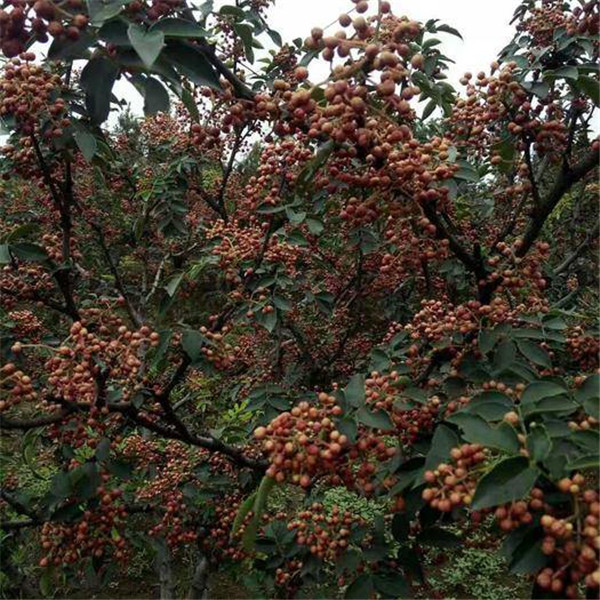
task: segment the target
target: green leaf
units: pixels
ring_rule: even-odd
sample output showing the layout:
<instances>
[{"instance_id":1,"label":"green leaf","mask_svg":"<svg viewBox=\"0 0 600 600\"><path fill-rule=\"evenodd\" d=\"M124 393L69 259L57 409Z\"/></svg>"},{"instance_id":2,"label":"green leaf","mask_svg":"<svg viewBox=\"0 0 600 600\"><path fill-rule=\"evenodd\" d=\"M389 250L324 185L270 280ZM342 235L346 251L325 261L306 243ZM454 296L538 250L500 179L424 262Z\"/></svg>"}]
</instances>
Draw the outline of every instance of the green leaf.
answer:
<instances>
[{"instance_id":1,"label":"green leaf","mask_svg":"<svg viewBox=\"0 0 600 600\"><path fill-rule=\"evenodd\" d=\"M422 474L426 471L435 469L440 464L449 460L451 448L457 447L460 443L458 435L448 426L441 424L436 428L432 439L431 446L427 454L424 466L423 465ZM422 484L422 476L416 479L415 486Z\"/></svg>"},{"instance_id":2,"label":"green leaf","mask_svg":"<svg viewBox=\"0 0 600 600\"><path fill-rule=\"evenodd\" d=\"M463 38L459 31L456 29L448 25L442 24L440 25L436 25L436 29L439 33L439 31L451 34L462 39L464 39Z\"/></svg>"},{"instance_id":3,"label":"green leaf","mask_svg":"<svg viewBox=\"0 0 600 600\"><path fill-rule=\"evenodd\" d=\"M523 356L535 364L549 369L552 365L550 357L546 351L534 342L527 340L519 340L517 343L519 350Z\"/></svg>"},{"instance_id":4,"label":"green leaf","mask_svg":"<svg viewBox=\"0 0 600 600\"><path fill-rule=\"evenodd\" d=\"M127 35L133 47L146 66L149 68L154 64L164 46L164 33L159 30L144 30L141 26L131 23L128 28Z\"/></svg>"},{"instance_id":5,"label":"green leaf","mask_svg":"<svg viewBox=\"0 0 600 600\"><path fill-rule=\"evenodd\" d=\"M207 37L208 33L201 26L194 22L178 18L165 18L155 23L150 29L150 31L161 31L165 37L201 38Z\"/></svg>"},{"instance_id":6,"label":"green leaf","mask_svg":"<svg viewBox=\"0 0 600 600\"><path fill-rule=\"evenodd\" d=\"M516 355L516 348L514 343L508 339L500 343L497 347L494 356L493 365L496 370L501 371L506 369L514 362Z\"/></svg>"},{"instance_id":7,"label":"green leaf","mask_svg":"<svg viewBox=\"0 0 600 600\"><path fill-rule=\"evenodd\" d=\"M552 442L545 427L539 424L534 427L532 424L531 430L527 436L526 445L531 457L537 462L543 462L548 456L552 447Z\"/></svg>"},{"instance_id":8,"label":"green leaf","mask_svg":"<svg viewBox=\"0 0 600 600\"><path fill-rule=\"evenodd\" d=\"M183 350L193 362L199 359L202 354L201 350L205 343L205 339L199 331L188 329L182 333L182 348Z\"/></svg>"},{"instance_id":9,"label":"green leaf","mask_svg":"<svg viewBox=\"0 0 600 600\"><path fill-rule=\"evenodd\" d=\"M474 414L460 412L454 414L447 418L448 422L453 423L459 426L463 432L463 438L470 443L478 443L488 447L496 448L510 452L516 453L519 449L519 443L517 435L514 429L506 423L502 423L496 427L490 425L482 418Z\"/></svg>"},{"instance_id":10,"label":"green leaf","mask_svg":"<svg viewBox=\"0 0 600 600\"><path fill-rule=\"evenodd\" d=\"M525 406L534 404L542 399L564 394L568 393L562 386L550 381L535 381L530 383L524 391L521 397L521 405Z\"/></svg>"},{"instance_id":11,"label":"green leaf","mask_svg":"<svg viewBox=\"0 0 600 600\"><path fill-rule=\"evenodd\" d=\"M600 431L595 429L573 431L567 430L569 433L569 439L579 447L586 451L595 452L600 446Z\"/></svg>"},{"instance_id":12,"label":"green leaf","mask_svg":"<svg viewBox=\"0 0 600 600\"><path fill-rule=\"evenodd\" d=\"M494 330L490 330L482 329L479 333L478 338L479 348L482 354L487 354L493 349L496 344L498 340L497 334Z\"/></svg>"},{"instance_id":13,"label":"green leaf","mask_svg":"<svg viewBox=\"0 0 600 600\"><path fill-rule=\"evenodd\" d=\"M128 23L121 18L108 21L104 23L98 32L99 38L108 43L121 47L130 47L130 43L127 33Z\"/></svg>"},{"instance_id":14,"label":"green leaf","mask_svg":"<svg viewBox=\"0 0 600 600\"><path fill-rule=\"evenodd\" d=\"M251 26L247 24L243 23L237 23L233 25L233 29L242 41L244 48L245 54L247 59L252 63L254 62L253 43L253 30Z\"/></svg>"},{"instance_id":15,"label":"green leaf","mask_svg":"<svg viewBox=\"0 0 600 600\"><path fill-rule=\"evenodd\" d=\"M576 459L567 463L566 469L570 470L593 469L597 472L600 467L600 457L597 452L596 454L587 455Z\"/></svg>"},{"instance_id":16,"label":"green leaf","mask_svg":"<svg viewBox=\"0 0 600 600\"><path fill-rule=\"evenodd\" d=\"M600 374L593 374L586 379L581 386L575 390L574 395L576 401L583 405L584 409L588 415L599 419L600 409Z\"/></svg>"},{"instance_id":17,"label":"green leaf","mask_svg":"<svg viewBox=\"0 0 600 600\"><path fill-rule=\"evenodd\" d=\"M41 262L48 260L48 256L44 248L36 244L25 242L21 242L19 243L10 245L10 249L14 256L24 261Z\"/></svg>"},{"instance_id":18,"label":"green leaf","mask_svg":"<svg viewBox=\"0 0 600 600\"><path fill-rule=\"evenodd\" d=\"M260 311L256 314L256 318L259 323L271 334L275 328L277 324L278 318L278 314L276 310L268 313L263 313Z\"/></svg>"},{"instance_id":19,"label":"green leaf","mask_svg":"<svg viewBox=\"0 0 600 600\"><path fill-rule=\"evenodd\" d=\"M89 132L85 130L77 130L73 135L76 143L83 155L86 161L90 162L96 153L97 145L96 139L94 135Z\"/></svg>"},{"instance_id":20,"label":"green leaf","mask_svg":"<svg viewBox=\"0 0 600 600\"><path fill-rule=\"evenodd\" d=\"M410 533L410 520L406 514L407 513L396 513L393 517L391 526L391 530L395 540L399 542L407 541Z\"/></svg>"},{"instance_id":21,"label":"green leaf","mask_svg":"<svg viewBox=\"0 0 600 600\"><path fill-rule=\"evenodd\" d=\"M460 169L455 173L454 178L461 179L470 182L479 182L480 178L478 171L471 165L467 161L459 160L458 163L460 165Z\"/></svg>"},{"instance_id":22,"label":"green leaf","mask_svg":"<svg viewBox=\"0 0 600 600\"><path fill-rule=\"evenodd\" d=\"M173 276L169 281L164 288L169 296L172 297L175 295L185 275L186 274L182 272Z\"/></svg>"},{"instance_id":23,"label":"green leaf","mask_svg":"<svg viewBox=\"0 0 600 600\"><path fill-rule=\"evenodd\" d=\"M254 514L251 521L246 527L242 539L242 544L245 550L249 551L253 548L256 536L268 498L270 492L276 483L275 478L264 476L258 488L252 510Z\"/></svg>"},{"instance_id":24,"label":"green leaf","mask_svg":"<svg viewBox=\"0 0 600 600\"><path fill-rule=\"evenodd\" d=\"M537 527L533 527L526 529L520 528L512 532L506 539L501 549L502 554L507 557L509 564L509 569L511 573L536 573L547 564L549 557L544 554L541 550L543 537L541 528Z\"/></svg>"},{"instance_id":25,"label":"green leaf","mask_svg":"<svg viewBox=\"0 0 600 600\"><path fill-rule=\"evenodd\" d=\"M600 86L598 80L591 77L581 75L575 83L576 88L581 92L589 97L596 106L600 106Z\"/></svg>"},{"instance_id":26,"label":"green leaf","mask_svg":"<svg viewBox=\"0 0 600 600\"><path fill-rule=\"evenodd\" d=\"M86 108L90 119L93 123L98 125L104 122L108 116L110 109L110 104L113 85L116 79L119 70L117 64L103 56L94 56L86 65L81 72L80 83L86 94Z\"/></svg>"},{"instance_id":27,"label":"green leaf","mask_svg":"<svg viewBox=\"0 0 600 600\"><path fill-rule=\"evenodd\" d=\"M372 575L372 577L375 588L382 596L382 598L390 598L394 599L399 598L407 598L411 597L411 590L409 585L401 573L399 572L391 573L379 572Z\"/></svg>"},{"instance_id":28,"label":"green leaf","mask_svg":"<svg viewBox=\"0 0 600 600\"><path fill-rule=\"evenodd\" d=\"M324 228L323 222L317 219L313 218L306 218L306 224L311 234L319 236L323 232Z\"/></svg>"},{"instance_id":29,"label":"green leaf","mask_svg":"<svg viewBox=\"0 0 600 600\"><path fill-rule=\"evenodd\" d=\"M438 105L438 104L435 99L431 99L426 105L423 111L421 118L423 121L427 119L434 111Z\"/></svg>"},{"instance_id":30,"label":"green leaf","mask_svg":"<svg viewBox=\"0 0 600 600\"><path fill-rule=\"evenodd\" d=\"M273 304L280 310L286 312L292 310L293 306L290 301L280 296L274 295L273 298Z\"/></svg>"},{"instance_id":31,"label":"green leaf","mask_svg":"<svg viewBox=\"0 0 600 600\"><path fill-rule=\"evenodd\" d=\"M317 151L314 158L306 165L296 178L296 187L301 191L313 179L315 174L326 162L333 151L334 147L334 143L333 140L329 140L322 145Z\"/></svg>"},{"instance_id":32,"label":"green leaf","mask_svg":"<svg viewBox=\"0 0 600 600\"><path fill-rule=\"evenodd\" d=\"M88 13L91 25L98 26L102 25L106 21L120 14L124 3L120 0L105 2L101 0L87 0Z\"/></svg>"},{"instance_id":33,"label":"green leaf","mask_svg":"<svg viewBox=\"0 0 600 600\"><path fill-rule=\"evenodd\" d=\"M436 547L457 547L461 545L462 541L460 537L448 530L443 528L433 526L435 527L429 527L423 530L417 537L417 541L419 544L428 545Z\"/></svg>"},{"instance_id":34,"label":"green leaf","mask_svg":"<svg viewBox=\"0 0 600 600\"><path fill-rule=\"evenodd\" d=\"M346 400L352 407L357 408L363 406L365 401L365 379L364 375L357 373L349 381L344 391L344 395Z\"/></svg>"},{"instance_id":35,"label":"green leaf","mask_svg":"<svg viewBox=\"0 0 600 600\"><path fill-rule=\"evenodd\" d=\"M472 510L479 510L496 506L524 498L529 492L535 483L539 474L538 470L530 465L529 460L522 456L516 456L504 460L495 465L492 470L482 477L477 486L472 505Z\"/></svg>"},{"instance_id":36,"label":"green leaf","mask_svg":"<svg viewBox=\"0 0 600 600\"><path fill-rule=\"evenodd\" d=\"M361 574L350 584L346 590L344 597L348 599L364 600L370 598L374 590L374 583L370 574Z\"/></svg>"},{"instance_id":37,"label":"green leaf","mask_svg":"<svg viewBox=\"0 0 600 600\"><path fill-rule=\"evenodd\" d=\"M336 426L342 435L346 435L351 443L355 443L357 438L357 424L355 420L347 417L338 420Z\"/></svg>"},{"instance_id":38,"label":"green leaf","mask_svg":"<svg viewBox=\"0 0 600 600\"><path fill-rule=\"evenodd\" d=\"M237 19L242 20L245 18L245 14L243 10L237 6L231 5L225 5L220 8L219 12L221 15L232 16Z\"/></svg>"},{"instance_id":39,"label":"green leaf","mask_svg":"<svg viewBox=\"0 0 600 600\"><path fill-rule=\"evenodd\" d=\"M73 59L83 59L89 56L88 48L96 41L89 31L84 31L79 34L78 40L71 40L63 36L54 38L54 39L48 50L48 59L52 61L59 61Z\"/></svg>"},{"instance_id":40,"label":"green leaf","mask_svg":"<svg viewBox=\"0 0 600 600\"><path fill-rule=\"evenodd\" d=\"M357 411L356 416L359 422L367 426L375 429L379 429L383 431L388 431L394 429L394 424L386 411L382 410L378 410L372 412L365 407L362 407Z\"/></svg>"},{"instance_id":41,"label":"green leaf","mask_svg":"<svg viewBox=\"0 0 600 600\"><path fill-rule=\"evenodd\" d=\"M567 65L550 71L544 71L544 77L549 76L553 78L562 78L566 79L577 80L579 76L579 72L576 66Z\"/></svg>"},{"instance_id":42,"label":"green leaf","mask_svg":"<svg viewBox=\"0 0 600 600\"><path fill-rule=\"evenodd\" d=\"M9 264L13 261L12 260L10 252L10 248L9 244L0 244L0 264L5 265L5 264Z\"/></svg>"},{"instance_id":43,"label":"green leaf","mask_svg":"<svg viewBox=\"0 0 600 600\"><path fill-rule=\"evenodd\" d=\"M200 117L196 102L192 94L186 88L182 88L180 95L180 98L183 104L187 109L191 118L195 122L199 122Z\"/></svg>"},{"instance_id":44,"label":"green leaf","mask_svg":"<svg viewBox=\"0 0 600 600\"><path fill-rule=\"evenodd\" d=\"M160 112L168 113L170 104L168 92L162 84L155 78L150 77L145 80L144 107L144 115L151 115Z\"/></svg>"},{"instance_id":45,"label":"green leaf","mask_svg":"<svg viewBox=\"0 0 600 600\"><path fill-rule=\"evenodd\" d=\"M209 87L217 90L221 90L221 86L218 78L213 68L201 51L187 42L171 40L167 45L163 53L174 67L183 75L196 85Z\"/></svg>"},{"instance_id":46,"label":"green leaf","mask_svg":"<svg viewBox=\"0 0 600 600\"><path fill-rule=\"evenodd\" d=\"M493 391L484 391L473 398L464 410L467 412L478 415L487 421L496 421L501 420L506 413L513 409L514 405L513 400L501 392Z\"/></svg>"},{"instance_id":47,"label":"green leaf","mask_svg":"<svg viewBox=\"0 0 600 600\"><path fill-rule=\"evenodd\" d=\"M240 505L232 526L230 537L233 537L237 532L243 523L244 519L253 507L257 496L257 492L255 492L247 497L241 505Z\"/></svg>"}]
</instances>

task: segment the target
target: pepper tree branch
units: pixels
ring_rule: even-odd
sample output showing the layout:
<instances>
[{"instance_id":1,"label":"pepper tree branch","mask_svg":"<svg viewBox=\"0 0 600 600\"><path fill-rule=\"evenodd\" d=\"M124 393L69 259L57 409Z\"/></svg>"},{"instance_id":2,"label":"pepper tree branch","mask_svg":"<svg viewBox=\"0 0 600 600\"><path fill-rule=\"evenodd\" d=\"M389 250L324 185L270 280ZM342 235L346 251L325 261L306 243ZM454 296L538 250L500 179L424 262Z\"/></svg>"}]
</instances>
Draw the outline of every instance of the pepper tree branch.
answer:
<instances>
[{"instance_id":1,"label":"pepper tree branch","mask_svg":"<svg viewBox=\"0 0 600 600\"><path fill-rule=\"evenodd\" d=\"M571 188L575 184L585 177L596 165L598 161L598 152L592 151L571 168L564 166L554 185L546 197L542 200L540 205L534 208L531 219L523 237L521 246L516 250L516 257L522 257L527 253L538 237L547 219L562 198Z\"/></svg>"},{"instance_id":2,"label":"pepper tree branch","mask_svg":"<svg viewBox=\"0 0 600 600\"><path fill-rule=\"evenodd\" d=\"M102 229L97 223L91 223L91 227L97 234L99 243L115 281L115 286L125 300L125 306L128 314L133 324L139 328L142 324L142 319L134 308L130 299L125 289L124 285L117 268L113 261L106 243Z\"/></svg>"},{"instance_id":3,"label":"pepper tree branch","mask_svg":"<svg viewBox=\"0 0 600 600\"><path fill-rule=\"evenodd\" d=\"M554 275L558 275L567 270L570 266L583 252L587 247L598 235L600 231L600 223L597 222L592 230L588 232L585 238L572 253L557 266L554 270Z\"/></svg>"}]
</instances>

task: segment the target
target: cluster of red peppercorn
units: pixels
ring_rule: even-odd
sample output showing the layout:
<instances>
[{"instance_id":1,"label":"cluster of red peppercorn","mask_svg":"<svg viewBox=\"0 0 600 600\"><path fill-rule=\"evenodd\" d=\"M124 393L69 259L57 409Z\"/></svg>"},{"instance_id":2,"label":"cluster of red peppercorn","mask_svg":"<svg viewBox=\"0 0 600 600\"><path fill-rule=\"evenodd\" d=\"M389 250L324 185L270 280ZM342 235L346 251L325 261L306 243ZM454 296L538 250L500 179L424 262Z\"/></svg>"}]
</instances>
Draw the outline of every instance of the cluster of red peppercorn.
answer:
<instances>
[{"instance_id":1,"label":"cluster of red peppercorn","mask_svg":"<svg viewBox=\"0 0 600 600\"><path fill-rule=\"evenodd\" d=\"M103 485L98 488L97 493L100 500L97 507L85 511L79 521L71 523L61 523L47 522L42 526L40 543L45 554L39 564L43 567L74 564L91 556L98 558L105 557L110 557L120 563L125 563L128 558L128 550L126 541L122 534L127 514L127 510L120 499L122 494L121 490L115 489L108 491Z\"/></svg>"},{"instance_id":2,"label":"cluster of red peppercorn","mask_svg":"<svg viewBox=\"0 0 600 600\"><path fill-rule=\"evenodd\" d=\"M45 366L49 373L48 381L49 391L67 401L90 405L96 404L97 396L97 378L101 371L105 373L108 380L123 389L123 398L127 399L142 387L138 379L138 373L141 363L139 356L140 349L145 345L157 346L159 342L159 335L146 326L141 327L139 331L133 332L123 325L119 326L115 335L105 338L101 335L109 333L99 328L98 332L88 330L81 322L75 322L70 328L69 345L64 344L57 349L56 355L47 361Z\"/></svg>"},{"instance_id":3,"label":"cluster of red peppercorn","mask_svg":"<svg viewBox=\"0 0 600 600\"><path fill-rule=\"evenodd\" d=\"M125 6L125 12L129 13L134 19L141 21L155 21L162 17L166 17L176 11L182 4L182 0L134 0Z\"/></svg>"},{"instance_id":4,"label":"cluster of red peppercorn","mask_svg":"<svg viewBox=\"0 0 600 600\"><path fill-rule=\"evenodd\" d=\"M213 555L213 559L224 558L238 562L247 557L247 554L238 542L238 540L244 529L244 525L248 523L253 517L252 510L246 516L240 530L236 535L236 539L232 540L231 536L234 522L236 518L240 505L244 499L242 495L238 493L234 493L226 496L218 503L214 507L215 515L210 528L209 533L203 540L203 544L206 549L212 550Z\"/></svg>"},{"instance_id":5,"label":"cluster of red peppercorn","mask_svg":"<svg viewBox=\"0 0 600 600\"><path fill-rule=\"evenodd\" d=\"M557 516L552 509L547 509L540 521L546 535L542 544L542 552L552 558L552 564L541 571L537 577L537 584L543 589L558 595L562 593L568 598L579 598L578 586L583 582L587 589L597 591L600 586L600 566L599 562L600 540L599 530L600 516L600 505L598 491L591 489L582 489L586 482L582 475L576 474L570 478L565 478L558 482L558 487L562 492L571 496L575 512L564 516Z\"/></svg>"},{"instance_id":6,"label":"cluster of red peppercorn","mask_svg":"<svg viewBox=\"0 0 600 600\"><path fill-rule=\"evenodd\" d=\"M517 30L529 33L533 38L536 45L542 47L556 46L558 42L555 38L554 34L557 29L564 27L568 36L585 35L596 36L599 28L599 20L598 7L595 2L587 2L573 8L557 0L543 2L540 6L532 6L527 17L522 20L517 26Z\"/></svg>"},{"instance_id":7,"label":"cluster of red peppercorn","mask_svg":"<svg viewBox=\"0 0 600 600\"><path fill-rule=\"evenodd\" d=\"M39 341L40 335L43 325L42 321L33 313L28 310L16 310L8 312L8 316L13 325L11 328L13 335L20 339L27 339L33 342Z\"/></svg>"},{"instance_id":8,"label":"cluster of red peppercorn","mask_svg":"<svg viewBox=\"0 0 600 600\"><path fill-rule=\"evenodd\" d=\"M275 478L279 482L289 481L307 488L319 479L325 477L334 485L344 485L368 495L372 494L378 486L389 486L389 481L384 484L376 482L377 464L389 460L396 452L396 448L390 446L373 431L363 430L356 443L350 443L346 435L336 429L334 419L343 414L343 409L337 404L334 396L321 392L318 397L319 405L312 405L306 401L301 402L290 411L282 413L273 419L269 425L255 429L255 438L262 441L264 451L269 455L270 465L266 472L267 476Z\"/></svg>"},{"instance_id":9,"label":"cluster of red peppercorn","mask_svg":"<svg viewBox=\"0 0 600 600\"><path fill-rule=\"evenodd\" d=\"M16 367L14 363L6 363L0 369L0 412L4 412L13 406L22 402L29 402L37 399L37 392L35 391L31 377L27 375Z\"/></svg>"},{"instance_id":10,"label":"cluster of red peppercorn","mask_svg":"<svg viewBox=\"0 0 600 600\"><path fill-rule=\"evenodd\" d=\"M75 41L80 38L81 31L88 26L88 16L82 12L84 5L83 0L66 0L58 4L50 0L10 0L0 12L0 48L6 57L12 58L24 52L27 42L31 39L41 42L46 42L51 37Z\"/></svg>"},{"instance_id":11,"label":"cluster of red peppercorn","mask_svg":"<svg viewBox=\"0 0 600 600\"><path fill-rule=\"evenodd\" d=\"M48 273L42 266L38 264L20 262L15 265L11 264L3 266L0 272L0 289L4 290L0 295L0 304L4 309L9 310L13 309L17 305L18 301L29 300L35 300L41 297L46 297L51 294L55 287L51 277Z\"/></svg>"},{"instance_id":12,"label":"cluster of red peppercorn","mask_svg":"<svg viewBox=\"0 0 600 600\"><path fill-rule=\"evenodd\" d=\"M321 406L317 407L303 401L289 412L280 413L268 426L256 428L254 435L257 440L264 440L263 448L270 456L271 464L266 474L280 482L290 479L304 487L310 487L313 477L327 473L336 473L336 463L349 439L335 428L332 417L339 416L344 412L335 402L335 397L322 393L319 397Z\"/></svg>"},{"instance_id":13,"label":"cluster of red peppercorn","mask_svg":"<svg viewBox=\"0 0 600 600\"><path fill-rule=\"evenodd\" d=\"M213 249L213 254L219 257L221 267L226 270L225 278L229 283L242 284L242 277L239 270L243 263L249 263L264 259L268 262L283 264L290 276L296 275L298 259L304 254L302 248L288 243L273 235L263 250L265 236L270 224L266 222L259 224L255 222L245 225L236 220L225 223L219 219L207 233L208 239L220 240L219 244ZM253 272L248 269L243 273L245 277Z\"/></svg>"},{"instance_id":14,"label":"cluster of red peppercorn","mask_svg":"<svg viewBox=\"0 0 600 600\"><path fill-rule=\"evenodd\" d=\"M429 470L424 473L425 482L429 485L422 492L423 499L434 508L442 512L450 512L455 508L461 506L467 506L471 504L476 485L480 475L476 472L477 466L485 462L488 458L488 451L479 444L464 444L460 447L452 449L451 454L452 464L441 463L435 470Z\"/></svg>"},{"instance_id":15,"label":"cluster of red peppercorn","mask_svg":"<svg viewBox=\"0 0 600 600\"><path fill-rule=\"evenodd\" d=\"M587 334L581 326L575 326L569 330L566 342L568 351L576 362L580 365L581 369L585 371L590 371L598 369L600 352L600 340L592 335Z\"/></svg>"},{"instance_id":16,"label":"cluster of red peppercorn","mask_svg":"<svg viewBox=\"0 0 600 600\"><path fill-rule=\"evenodd\" d=\"M365 398L367 403L376 409L386 410L394 423L396 432L404 445L411 445L421 436L426 435L432 431L441 405L439 397L433 396L424 403L415 406L402 395L402 390L406 385L407 379L395 371L385 374L374 371L365 381Z\"/></svg>"},{"instance_id":17,"label":"cluster of red peppercorn","mask_svg":"<svg viewBox=\"0 0 600 600\"><path fill-rule=\"evenodd\" d=\"M296 543L301 546L307 546L311 554L334 563L338 556L349 547L349 537L354 527L364 525L364 519L347 511L342 513L337 506L332 507L330 511L326 511L323 505L319 503L313 503L308 510L300 511L295 519L288 524L288 530L296 532Z\"/></svg>"},{"instance_id":18,"label":"cluster of red peppercorn","mask_svg":"<svg viewBox=\"0 0 600 600\"><path fill-rule=\"evenodd\" d=\"M41 66L32 62L35 58L34 53L23 53L20 58L13 59L5 65L3 75L0 84L1 95L0 116L14 116L21 132L26 135L30 135L34 133L41 115L47 116L53 124L45 130L44 135L51 137L58 137L62 135L64 128L69 126L69 120L61 116L65 111L66 107L65 100L61 97L54 98L56 91L61 89L62 82L59 76L46 70Z\"/></svg>"},{"instance_id":19,"label":"cluster of red peppercorn","mask_svg":"<svg viewBox=\"0 0 600 600\"><path fill-rule=\"evenodd\" d=\"M149 535L154 536L164 535L167 544L174 550L197 539L198 534L185 519L189 512L181 487L192 479L192 471L205 457L205 453L176 440L170 440L163 447L155 441L144 439L135 433L124 440L122 451L124 456L136 462L137 469L145 472L152 466L152 474L137 491L136 499L144 504L148 503L157 505L163 512L160 521L149 529Z\"/></svg>"}]
</instances>

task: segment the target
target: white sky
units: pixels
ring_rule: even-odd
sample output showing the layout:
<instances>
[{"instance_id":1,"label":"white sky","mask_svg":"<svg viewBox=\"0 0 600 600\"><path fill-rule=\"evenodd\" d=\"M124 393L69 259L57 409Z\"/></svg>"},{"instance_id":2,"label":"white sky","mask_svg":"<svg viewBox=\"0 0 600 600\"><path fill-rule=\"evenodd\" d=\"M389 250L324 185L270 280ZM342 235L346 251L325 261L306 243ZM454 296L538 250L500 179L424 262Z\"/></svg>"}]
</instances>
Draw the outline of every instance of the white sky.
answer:
<instances>
[{"instance_id":1,"label":"white sky","mask_svg":"<svg viewBox=\"0 0 600 600\"><path fill-rule=\"evenodd\" d=\"M390 0L393 13L423 22L435 18L459 30L464 40L445 33L435 34L444 42L438 48L457 64L452 65L448 73L450 83L458 88L458 80L465 71L477 72L481 70L487 70L500 51L511 39L514 29L508 24L520 0ZM338 19L340 14L351 10L355 5L349 0L276 0L275 6L270 8L267 17L270 26L281 34L284 42L300 37L304 40L315 26L323 27ZM117 96L129 102L134 113L142 114L143 101L134 88L121 79L115 89ZM217 0L214 5L233 4L233 0ZM334 33L341 28L337 23L326 31ZM375 10L377 0L370 0L371 8ZM263 42L266 46L269 40L264 36Z\"/></svg>"}]
</instances>

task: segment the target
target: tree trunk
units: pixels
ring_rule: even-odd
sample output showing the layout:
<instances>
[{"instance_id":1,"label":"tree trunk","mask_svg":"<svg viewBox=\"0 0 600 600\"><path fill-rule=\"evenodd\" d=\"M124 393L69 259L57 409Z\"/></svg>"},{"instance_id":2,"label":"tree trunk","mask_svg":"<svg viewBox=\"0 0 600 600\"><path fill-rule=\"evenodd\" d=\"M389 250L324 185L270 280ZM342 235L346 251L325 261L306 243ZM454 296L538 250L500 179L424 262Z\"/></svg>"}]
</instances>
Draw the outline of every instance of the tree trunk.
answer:
<instances>
[{"instance_id":1,"label":"tree trunk","mask_svg":"<svg viewBox=\"0 0 600 600\"><path fill-rule=\"evenodd\" d=\"M199 556L192 582L189 595L189 600L204 600L208 598L208 561L204 553L200 550Z\"/></svg>"},{"instance_id":2,"label":"tree trunk","mask_svg":"<svg viewBox=\"0 0 600 600\"><path fill-rule=\"evenodd\" d=\"M156 567L158 572L160 588L160 600L174 600L175 596L175 592L170 559L170 552L166 546L165 548L158 552L156 556Z\"/></svg>"}]
</instances>

